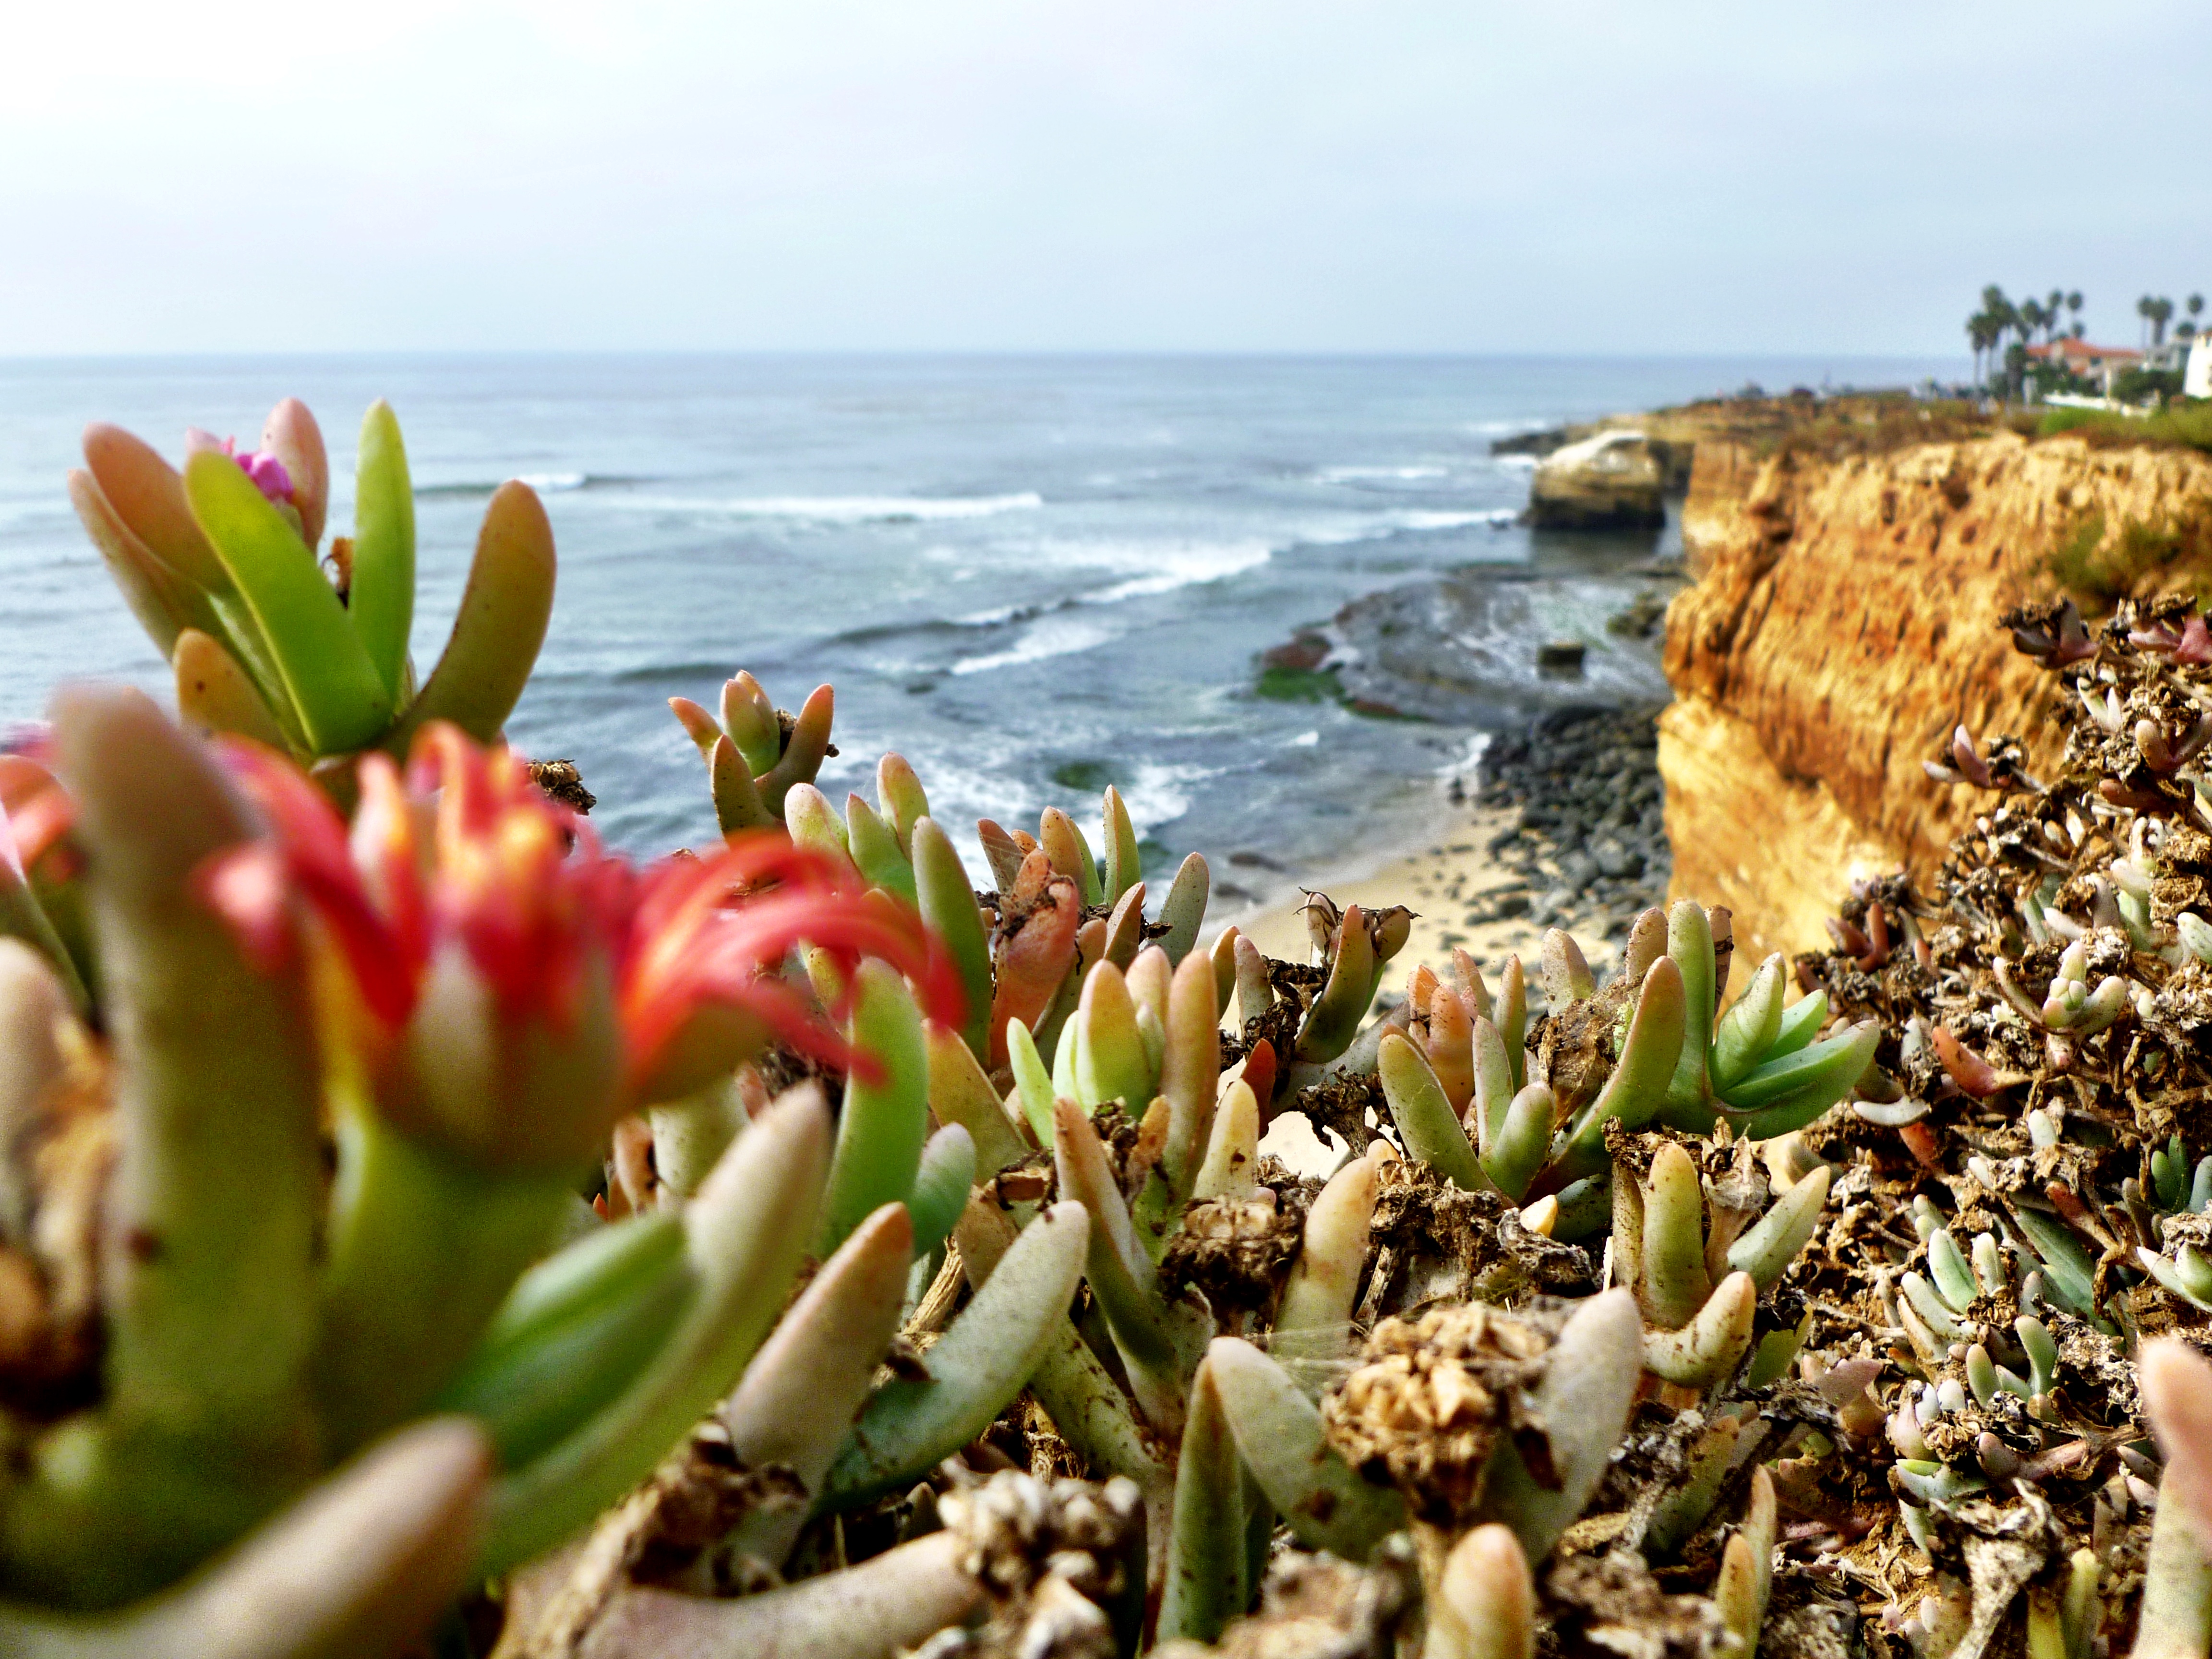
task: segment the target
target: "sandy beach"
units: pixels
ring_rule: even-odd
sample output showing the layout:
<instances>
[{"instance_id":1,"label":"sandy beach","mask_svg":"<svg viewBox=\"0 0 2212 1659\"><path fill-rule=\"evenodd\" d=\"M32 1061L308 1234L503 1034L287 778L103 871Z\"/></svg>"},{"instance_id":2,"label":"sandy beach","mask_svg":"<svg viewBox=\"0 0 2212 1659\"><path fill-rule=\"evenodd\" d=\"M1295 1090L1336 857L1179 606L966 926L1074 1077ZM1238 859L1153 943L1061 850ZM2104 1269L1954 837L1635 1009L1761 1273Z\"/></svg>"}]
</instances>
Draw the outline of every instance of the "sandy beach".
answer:
<instances>
[{"instance_id":1,"label":"sandy beach","mask_svg":"<svg viewBox=\"0 0 2212 1659\"><path fill-rule=\"evenodd\" d=\"M1493 912L1498 898L1529 891L1530 880L1511 864L1486 850L1492 838L1513 824L1516 814L1510 808L1478 808L1467 811L1451 838L1410 849L1373 874L1322 882L1316 887L1340 904L1380 909L1403 903L1416 914L1412 935L1387 972L1380 997L1400 995L1404 976L1418 963L1442 966L1454 948L1467 949L1490 977L1512 953L1531 966L1542 931L1527 914L1492 920L1469 908L1486 899ZM1305 922L1298 909L1303 891L1292 886L1235 924L1267 956L1302 963L1310 957ZM1610 962L1613 946L1600 936L1576 934L1594 968Z\"/></svg>"}]
</instances>

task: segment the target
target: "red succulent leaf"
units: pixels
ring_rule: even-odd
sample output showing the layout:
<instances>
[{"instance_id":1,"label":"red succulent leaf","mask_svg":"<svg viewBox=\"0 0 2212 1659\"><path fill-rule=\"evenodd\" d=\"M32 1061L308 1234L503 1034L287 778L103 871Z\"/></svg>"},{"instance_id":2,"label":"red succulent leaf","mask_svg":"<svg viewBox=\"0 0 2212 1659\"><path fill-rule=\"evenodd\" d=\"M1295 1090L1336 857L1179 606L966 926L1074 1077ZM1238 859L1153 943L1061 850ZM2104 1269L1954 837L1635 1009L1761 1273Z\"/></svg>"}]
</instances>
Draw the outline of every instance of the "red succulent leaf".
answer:
<instances>
[{"instance_id":1,"label":"red succulent leaf","mask_svg":"<svg viewBox=\"0 0 2212 1659\"><path fill-rule=\"evenodd\" d=\"M2008 1079L1978 1054L1964 1044L1947 1026L1934 1026L1931 1042L1941 1065L1962 1091L1978 1098L1986 1098L2002 1091Z\"/></svg>"}]
</instances>

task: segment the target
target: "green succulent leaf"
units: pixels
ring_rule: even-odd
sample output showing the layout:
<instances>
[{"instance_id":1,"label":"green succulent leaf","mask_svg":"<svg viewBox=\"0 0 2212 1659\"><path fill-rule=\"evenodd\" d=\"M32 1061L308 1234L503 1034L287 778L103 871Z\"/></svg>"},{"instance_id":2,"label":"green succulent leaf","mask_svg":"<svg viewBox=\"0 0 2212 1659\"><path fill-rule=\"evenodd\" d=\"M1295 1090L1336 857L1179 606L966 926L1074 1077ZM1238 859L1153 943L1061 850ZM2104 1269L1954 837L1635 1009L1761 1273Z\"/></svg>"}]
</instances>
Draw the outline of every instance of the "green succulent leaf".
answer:
<instances>
[{"instance_id":1,"label":"green succulent leaf","mask_svg":"<svg viewBox=\"0 0 2212 1659\"><path fill-rule=\"evenodd\" d=\"M986 1056L990 1014L994 992L988 940L974 889L957 851L942 829L926 815L912 820L908 833L918 907L922 918L944 943L961 981L968 1011L962 1035L979 1060Z\"/></svg>"},{"instance_id":2,"label":"green succulent leaf","mask_svg":"<svg viewBox=\"0 0 2212 1659\"><path fill-rule=\"evenodd\" d=\"M551 526L535 493L519 481L508 481L494 493L481 526L472 566L447 645L435 667L384 746L402 754L422 725L433 720L450 720L478 743L495 742L525 688L546 633L553 600L556 566Z\"/></svg>"},{"instance_id":3,"label":"green succulent leaf","mask_svg":"<svg viewBox=\"0 0 2212 1659\"><path fill-rule=\"evenodd\" d=\"M1089 1235L1089 1220L1081 1204L1065 1201L1043 1212L1020 1235L955 1322L927 1355L927 1381L895 1379L874 1395L828 1474L820 1509L846 1508L903 1486L981 1433L1030 1377L1066 1320L1066 1310L1082 1274Z\"/></svg>"},{"instance_id":4,"label":"green succulent leaf","mask_svg":"<svg viewBox=\"0 0 2212 1659\"><path fill-rule=\"evenodd\" d=\"M1825 990L1812 993L1785 1007L1773 1039L1758 1056L1762 1062L1774 1060L1807 1047L1817 1036L1827 1019L1829 1002Z\"/></svg>"},{"instance_id":5,"label":"green succulent leaf","mask_svg":"<svg viewBox=\"0 0 2212 1659\"><path fill-rule=\"evenodd\" d=\"M740 1135L683 1213L688 1266L700 1286L696 1299L642 1371L617 1399L544 1455L504 1478L495 1490L489 1531L479 1566L486 1575L504 1571L562 1541L638 1481L732 1386L780 1315L812 1232L830 1152L827 1109L817 1090L802 1086L780 1097Z\"/></svg>"},{"instance_id":6,"label":"green succulent leaf","mask_svg":"<svg viewBox=\"0 0 2212 1659\"><path fill-rule=\"evenodd\" d=\"M404 447L397 419L388 404L380 398L366 411L360 435L351 578L348 609L356 629L391 699L396 704L403 695L416 590L414 501Z\"/></svg>"},{"instance_id":7,"label":"green succulent leaf","mask_svg":"<svg viewBox=\"0 0 2212 1659\"><path fill-rule=\"evenodd\" d=\"M686 1266L684 1227L673 1213L658 1212L630 1218L583 1237L522 1276L459 1373L440 1391L432 1409L477 1418L490 1435L503 1468L518 1468L547 1450L617 1398L644 1367L689 1309L699 1288Z\"/></svg>"},{"instance_id":8,"label":"green succulent leaf","mask_svg":"<svg viewBox=\"0 0 2212 1659\"><path fill-rule=\"evenodd\" d=\"M1366 1480L1328 1443L1318 1409L1280 1365L1240 1338L1217 1338L1206 1352L1211 1376L1239 1453L1275 1509L1306 1547L1324 1550L1356 1562L1364 1561L1381 1539L1407 1524L1404 1502L1395 1490Z\"/></svg>"},{"instance_id":9,"label":"green succulent leaf","mask_svg":"<svg viewBox=\"0 0 2212 1659\"><path fill-rule=\"evenodd\" d=\"M1102 893L1103 902L1114 905L1142 878L1141 863L1136 831L1118 789L1109 784L1103 793L1103 822L1106 848L1106 866Z\"/></svg>"},{"instance_id":10,"label":"green succulent leaf","mask_svg":"<svg viewBox=\"0 0 2212 1659\"><path fill-rule=\"evenodd\" d=\"M1409 1038L1394 1032L1383 1037L1378 1054L1378 1071L1387 1102L1409 1156L1431 1165L1455 1185L1471 1192L1491 1188L1462 1125L1427 1060Z\"/></svg>"},{"instance_id":11,"label":"green succulent leaf","mask_svg":"<svg viewBox=\"0 0 2212 1659\"><path fill-rule=\"evenodd\" d=\"M340 601L299 536L237 464L218 452L201 451L189 458L183 475L194 517L212 544L271 653L276 669L315 754L334 756L359 750L381 737L392 720L393 701Z\"/></svg>"},{"instance_id":12,"label":"green succulent leaf","mask_svg":"<svg viewBox=\"0 0 2212 1659\"><path fill-rule=\"evenodd\" d=\"M925 1146L907 1204L914 1225L914 1255L923 1258L937 1250L950 1233L968 1200L977 1165L975 1144L965 1127L950 1123L931 1138Z\"/></svg>"},{"instance_id":13,"label":"green succulent leaf","mask_svg":"<svg viewBox=\"0 0 2212 1659\"><path fill-rule=\"evenodd\" d=\"M1871 1065L1880 1037L1880 1025L1869 1019L1838 1035L1757 1066L1731 1086L1724 1106L1732 1121L1751 1139L1769 1139L1808 1125L1851 1091Z\"/></svg>"},{"instance_id":14,"label":"green succulent leaf","mask_svg":"<svg viewBox=\"0 0 2212 1659\"><path fill-rule=\"evenodd\" d=\"M913 1251L913 1236L906 1207L890 1203L868 1218L817 1273L746 1369L744 1379L717 1412L737 1458L750 1470L781 1465L809 1494L819 1493L834 1458L847 1442L897 1328ZM804 1504L763 1504L751 1509L725 1542L724 1553L781 1567L806 1519Z\"/></svg>"},{"instance_id":15,"label":"green succulent leaf","mask_svg":"<svg viewBox=\"0 0 2212 1659\"><path fill-rule=\"evenodd\" d=\"M1784 963L1778 952L1762 963L1746 992L1719 1021L1708 1064L1712 1090L1721 1094L1763 1060L1775 1056L1770 1054L1780 1033L1784 1011Z\"/></svg>"},{"instance_id":16,"label":"green succulent leaf","mask_svg":"<svg viewBox=\"0 0 2212 1659\"><path fill-rule=\"evenodd\" d=\"M895 832L859 794L849 794L846 805L846 844L863 878L872 886L878 887L915 907L917 903L915 872Z\"/></svg>"},{"instance_id":17,"label":"green succulent leaf","mask_svg":"<svg viewBox=\"0 0 2212 1659\"><path fill-rule=\"evenodd\" d=\"M834 1249L870 1213L884 1203L907 1200L913 1194L927 1127L927 1057L920 1015L902 977L889 965L872 958L862 961L854 980L851 1033L855 1048L876 1058L880 1075L872 1083L857 1073L848 1082L817 1247L822 1255Z\"/></svg>"},{"instance_id":18,"label":"green succulent leaf","mask_svg":"<svg viewBox=\"0 0 2212 1659\"><path fill-rule=\"evenodd\" d=\"M1209 1361L1204 1361L1194 1376L1191 1403L1180 1450L1158 1638L1162 1641L1179 1638L1204 1643L1216 1640L1229 1620L1246 1611L1251 1590L1245 1580L1244 1520L1241 1476L1235 1440L1228 1425Z\"/></svg>"}]
</instances>

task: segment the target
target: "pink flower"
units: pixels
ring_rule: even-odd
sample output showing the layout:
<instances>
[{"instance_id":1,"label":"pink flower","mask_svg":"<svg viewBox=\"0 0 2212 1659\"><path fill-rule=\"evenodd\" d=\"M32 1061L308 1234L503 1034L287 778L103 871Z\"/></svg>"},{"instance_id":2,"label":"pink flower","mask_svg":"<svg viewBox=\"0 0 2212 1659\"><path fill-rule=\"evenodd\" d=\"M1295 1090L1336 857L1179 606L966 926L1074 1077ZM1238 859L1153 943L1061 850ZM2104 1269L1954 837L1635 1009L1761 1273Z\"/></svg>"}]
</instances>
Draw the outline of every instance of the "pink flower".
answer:
<instances>
[{"instance_id":1,"label":"pink flower","mask_svg":"<svg viewBox=\"0 0 2212 1659\"><path fill-rule=\"evenodd\" d=\"M679 854L641 872L602 851L587 827L544 797L508 750L479 749L453 727L433 724L418 738L405 773L376 753L360 763L361 802L349 830L308 777L273 751L234 739L222 745L225 761L270 824L266 836L219 855L200 874L200 890L264 972L293 972L303 964L344 989L325 1035L356 1058L379 1109L396 1121L497 1163L574 1164L596 1155L618 1115L701 1088L774 1038L865 1074L874 1069L779 972L787 952L801 943L829 951L849 974L862 955L880 957L910 976L927 1012L953 1025L963 1017L958 977L944 950L907 910L872 900L837 865L772 831L735 840L704 859Z\"/></svg>"},{"instance_id":2,"label":"pink flower","mask_svg":"<svg viewBox=\"0 0 2212 1659\"><path fill-rule=\"evenodd\" d=\"M216 448L235 461L271 503L294 504L295 488L289 469L275 453L264 447L240 455L234 436L217 441L210 434L195 428L187 434L187 449Z\"/></svg>"}]
</instances>

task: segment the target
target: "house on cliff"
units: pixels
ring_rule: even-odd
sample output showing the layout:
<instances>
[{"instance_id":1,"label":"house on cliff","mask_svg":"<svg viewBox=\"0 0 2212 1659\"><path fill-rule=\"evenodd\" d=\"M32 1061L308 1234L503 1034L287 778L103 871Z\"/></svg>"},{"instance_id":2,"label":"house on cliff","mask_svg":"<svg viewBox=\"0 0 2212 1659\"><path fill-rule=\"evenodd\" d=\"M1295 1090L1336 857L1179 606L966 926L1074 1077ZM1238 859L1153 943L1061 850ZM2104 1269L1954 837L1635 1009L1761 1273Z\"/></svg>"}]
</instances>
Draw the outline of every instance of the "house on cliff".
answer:
<instances>
[{"instance_id":1,"label":"house on cliff","mask_svg":"<svg viewBox=\"0 0 2212 1659\"><path fill-rule=\"evenodd\" d=\"M2121 373L2141 363L2144 354L2133 349L2100 346L2081 339L2062 338L2049 343L2027 346L2027 354L2030 366L2046 365L2099 381L2105 394L2110 396L2113 380Z\"/></svg>"}]
</instances>

